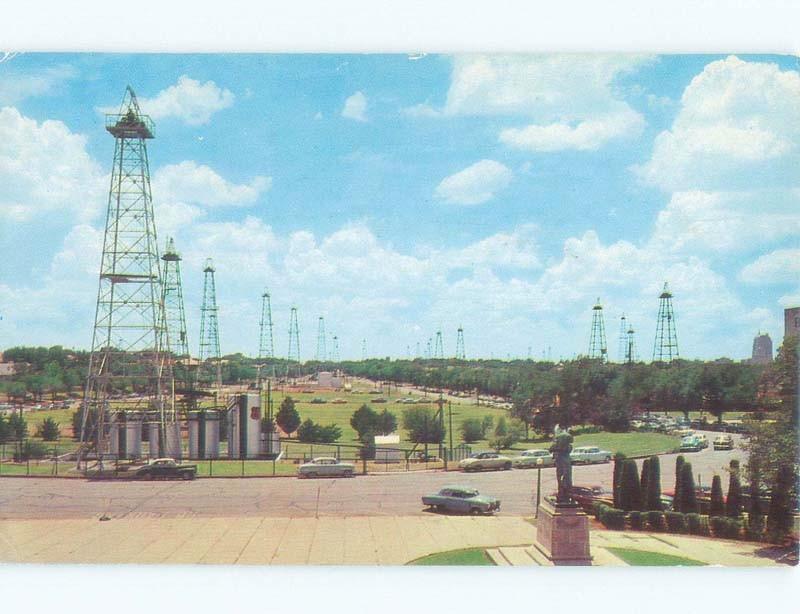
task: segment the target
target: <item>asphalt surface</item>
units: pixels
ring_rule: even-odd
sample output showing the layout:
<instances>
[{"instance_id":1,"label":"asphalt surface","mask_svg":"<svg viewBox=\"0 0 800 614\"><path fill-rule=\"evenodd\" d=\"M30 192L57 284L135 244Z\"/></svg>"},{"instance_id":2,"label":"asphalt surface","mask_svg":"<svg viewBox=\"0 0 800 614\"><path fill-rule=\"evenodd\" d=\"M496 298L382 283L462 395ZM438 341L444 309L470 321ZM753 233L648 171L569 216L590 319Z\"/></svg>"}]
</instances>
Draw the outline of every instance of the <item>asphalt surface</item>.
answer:
<instances>
[{"instance_id":1,"label":"asphalt surface","mask_svg":"<svg viewBox=\"0 0 800 614\"><path fill-rule=\"evenodd\" d=\"M399 516L431 514L421 506L421 495L433 493L446 484L463 484L475 487L481 492L501 499L500 515L528 516L534 513L536 494L536 469L477 473L419 471L410 473L374 474L346 479L249 478L201 478L194 481L144 482L90 481L79 479L21 478L0 478L0 519L75 518L92 518L105 514L113 518L259 516L290 517L341 516ZM692 463L695 476L704 485L710 485L714 473L720 473L727 486L727 469L730 459L746 460L744 452L738 447L740 436L733 436L737 447L732 451L713 451L712 446L700 452L683 454ZM573 484L578 485L600 485L611 490L613 463L573 467ZM662 489L671 491L675 478L675 454L661 455ZM552 494L556 489L555 469L542 469L542 495ZM708 433L710 442L717 434Z\"/></svg>"}]
</instances>

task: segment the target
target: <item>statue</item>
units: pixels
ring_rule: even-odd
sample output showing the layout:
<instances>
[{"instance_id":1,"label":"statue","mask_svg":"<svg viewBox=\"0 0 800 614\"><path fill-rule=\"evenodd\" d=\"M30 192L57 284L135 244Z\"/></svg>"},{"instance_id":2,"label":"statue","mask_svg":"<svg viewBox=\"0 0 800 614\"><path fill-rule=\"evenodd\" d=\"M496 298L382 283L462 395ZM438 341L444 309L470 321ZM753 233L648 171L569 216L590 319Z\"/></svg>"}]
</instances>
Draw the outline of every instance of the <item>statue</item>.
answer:
<instances>
[{"instance_id":1,"label":"statue","mask_svg":"<svg viewBox=\"0 0 800 614\"><path fill-rule=\"evenodd\" d=\"M572 444L573 438L567 429L561 429L557 424L554 431L554 442L549 449L554 456L558 489L556 502L559 504L573 504L574 502L571 496L572 481L571 472L571 464L570 453L572 449Z\"/></svg>"}]
</instances>

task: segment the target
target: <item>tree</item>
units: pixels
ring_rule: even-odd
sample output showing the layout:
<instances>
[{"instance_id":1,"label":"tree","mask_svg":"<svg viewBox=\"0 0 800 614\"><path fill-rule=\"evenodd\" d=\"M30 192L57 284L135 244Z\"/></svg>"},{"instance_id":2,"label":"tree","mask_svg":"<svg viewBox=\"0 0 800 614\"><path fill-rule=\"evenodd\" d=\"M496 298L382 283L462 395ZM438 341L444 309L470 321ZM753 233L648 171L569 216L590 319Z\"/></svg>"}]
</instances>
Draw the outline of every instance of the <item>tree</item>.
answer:
<instances>
[{"instance_id":1,"label":"tree","mask_svg":"<svg viewBox=\"0 0 800 614\"><path fill-rule=\"evenodd\" d=\"M480 439L486 439L488 432L492 428L493 424L493 417L490 415L485 415L481 422L481 435Z\"/></svg>"},{"instance_id":2,"label":"tree","mask_svg":"<svg viewBox=\"0 0 800 614\"><path fill-rule=\"evenodd\" d=\"M681 468L681 477L680 481L681 495L681 512L686 513L698 513L698 508L695 487L691 463L685 462Z\"/></svg>"},{"instance_id":3,"label":"tree","mask_svg":"<svg viewBox=\"0 0 800 614\"><path fill-rule=\"evenodd\" d=\"M620 508L626 511L639 511L641 508L640 493L641 491L637 465L635 461L631 459L624 460L621 477Z\"/></svg>"},{"instance_id":4,"label":"tree","mask_svg":"<svg viewBox=\"0 0 800 614\"><path fill-rule=\"evenodd\" d=\"M790 533L793 524L792 503L795 496L794 473L792 465L783 465L778 470L772 490L772 495L767 520L767 534L770 541L774 543L779 543Z\"/></svg>"},{"instance_id":5,"label":"tree","mask_svg":"<svg viewBox=\"0 0 800 614\"><path fill-rule=\"evenodd\" d=\"M404 410L402 419L404 427L408 432L410 441L417 443L440 443L444 441L445 431L439 420L432 409L421 407L415 407Z\"/></svg>"},{"instance_id":6,"label":"tree","mask_svg":"<svg viewBox=\"0 0 800 614\"><path fill-rule=\"evenodd\" d=\"M59 424L51 417L47 417L41 424L38 430L38 435L45 441L54 441L58 440L60 433Z\"/></svg>"},{"instance_id":7,"label":"tree","mask_svg":"<svg viewBox=\"0 0 800 614\"><path fill-rule=\"evenodd\" d=\"M684 456L680 455L676 457L675 486L673 496L673 510L680 512L684 512L681 496L682 490L681 485L682 471L682 467L685 462Z\"/></svg>"},{"instance_id":8,"label":"tree","mask_svg":"<svg viewBox=\"0 0 800 614\"><path fill-rule=\"evenodd\" d=\"M741 487L740 478L739 461L735 460L730 460L730 475L727 499L725 510L725 515L732 518L740 518L742 509L741 496Z\"/></svg>"},{"instance_id":9,"label":"tree","mask_svg":"<svg viewBox=\"0 0 800 614\"><path fill-rule=\"evenodd\" d=\"M763 512L761 508L760 491L762 477L759 460L751 458L748 463L749 477L750 508L748 518L748 524L752 527L757 527L762 524Z\"/></svg>"},{"instance_id":10,"label":"tree","mask_svg":"<svg viewBox=\"0 0 800 614\"><path fill-rule=\"evenodd\" d=\"M300 425L301 421L299 413L296 409L294 400L287 396L281 403L275 419L279 427L289 436L297 430Z\"/></svg>"},{"instance_id":11,"label":"tree","mask_svg":"<svg viewBox=\"0 0 800 614\"><path fill-rule=\"evenodd\" d=\"M506 420L504 416L501 416L498 420L497 425L495 428L494 433L495 437L500 438L505 437L508 433L508 429Z\"/></svg>"},{"instance_id":12,"label":"tree","mask_svg":"<svg viewBox=\"0 0 800 614\"><path fill-rule=\"evenodd\" d=\"M714 475L712 481L711 497L709 515L710 517L719 516L723 516L725 512L725 507L723 493L721 483L721 477L718 475Z\"/></svg>"},{"instance_id":13,"label":"tree","mask_svg":"<svg viewBox=\"0 0 800 614\"><path fill-rule=\"evenodd\" d=\"M613 496L614 508L621 509L620 497L621 489L621 480L622 470L626 457L622 452L617 452L614 457L613 480L612 488L613 490Z\"/></svg>"},{"instance_id":14,"label":"tree","mask_svg":"<svg viewBox=\"0 0 800 614\"><path fill-rule=\"evenodd\" d=\"M309 418L301 423L297 430L297 436L299 441L306 443L311 443L316 441L316 437L318 426Z\"/></svg>"},{"instance_id":15,"label":"tree","mask_svg":"<svg viewBox=\"0 0 800 614\"><path fill-rule=\"evenodd\" d=\"M660 462L659 457L654 455L649 460L649 477L647 483L646 506L648 510L657 511L662 511L661 494L661 483Z\"/></svg>"},{"instance_id":16,"label":"tree","mask_svg":"<svg viewBox=\"0 0 800 614\"><path fill-rule=\"evenodd\" d=\"M640 478L640 501L641 505L639 509L642 511L648 511L648 481L650 477L650 458L645 458L642 463Z\"/></svg>"},{"instance_id":17,"label":"tree","mask_svg":"<svg viewBox=\"0 0 800 614\"><path fill-rule=\"evenodd\" d=\"M27 434L27 422L20 413L13 413L9 418L9 426L12 439L17 440L22 440L26 438Z\"/></svg>"},{"instance_id":18,"label":"tree","mask_svg":"<svg viewBox=\"0 0 800 614\"><path fill-rule=\"evenodd\" d=\"M397 430L398 424L396 416L387 409L385 409L377 416L376 431L382 435L388 435L395 432Z\"/></svg>"},{"instance_id":19,"label":"tree","mask_svg":"<svg viewBox=\"0 0 800 614\"><path fill-rule=\"evenodd\" d=\"M364 437L367 432L372 432L374 439L374 434L376 430L376 424L378 420L378 415L368 404L362 404L353 414L350 420L350 424L357 434L360 441L364 442Z\"/></svg>"},{"instance_id":20,"label":"tree","mask_svg":"<svg viewBox=\"0 0 800 614\"><path fill-rule=\"evenodd\" d=\"M462 439L465 443L473 443L483 438L483 432L481 420L477 418L468 418L463 421L460 427Z\"/></svg>"},{"instance_id":21,"label":"tree","mask_svg":"<svg viewBox=\"0 0 800 614\"><path fill-rule=\"evenodd\" d=\"M11 427L4 414L0 413L0 443L4 443L11 438Z\"/></svg>"}]
</instances>

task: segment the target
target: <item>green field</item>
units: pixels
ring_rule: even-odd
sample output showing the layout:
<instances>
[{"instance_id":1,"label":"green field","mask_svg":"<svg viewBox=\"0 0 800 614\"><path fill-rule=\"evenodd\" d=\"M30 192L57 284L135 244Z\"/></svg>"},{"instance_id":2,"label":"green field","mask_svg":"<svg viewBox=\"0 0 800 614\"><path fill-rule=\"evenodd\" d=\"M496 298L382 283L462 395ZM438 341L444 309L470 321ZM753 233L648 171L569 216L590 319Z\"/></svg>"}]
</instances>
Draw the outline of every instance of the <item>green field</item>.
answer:
<instances>
[{"instance_id":1,"label":"green field","mask_svg":"<svg viewBox=\"0 0 800 614\"><path fill-rule=\"evenodd\" d=\"M494 564L484 549L480 548L472 548L468 549L456 550L432 554L409 562L408 565L434 566L493 566Z\"/></svg>"},{"instance_id":2,"label":"green field","mask_svg":"<svg viewBox=\"0 0 800 614\"><path fill-rule=\"evenodd\" d=\"M597 446L612 453L621 452L627 456L639 456L657 454L671 451L679 447L680 443L679 437L657 433L636 432L622 433L616 433L598 432L600 433L578 435L574 439L573 446L586 446L590 445ZM549 443L535 443L528 446L532 448L547 448ZM514 447L519 448L524 444L521 443Z\"/></svg>"},{"instance_id":3,"label":"green field","mask_svg":"<svg viewBox=\"0 0 800 614\"><path fill-rule=\"evenodd\" d=\"M705 563L689 558L679 556L626 548L621 548L609 547L607 549L626 563L631 566L705 566Z\"/></svg>"}]
</instances>

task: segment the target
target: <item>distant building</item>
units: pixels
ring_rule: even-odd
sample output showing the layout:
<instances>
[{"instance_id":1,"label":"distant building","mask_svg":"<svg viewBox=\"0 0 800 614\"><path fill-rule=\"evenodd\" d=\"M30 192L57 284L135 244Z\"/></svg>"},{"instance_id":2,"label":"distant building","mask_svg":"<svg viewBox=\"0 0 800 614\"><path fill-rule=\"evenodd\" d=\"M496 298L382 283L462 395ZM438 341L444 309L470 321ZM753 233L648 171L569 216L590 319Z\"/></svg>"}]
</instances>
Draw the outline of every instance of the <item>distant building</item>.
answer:
<instances>
[{"instance_id":1,"label":"distant building","mask_svg":"<svg viewBox=\"0 0 800 614\"><path fill-rule=\"evenodd\" d=\"M773 346L772 341L769 335L760 333L754 338L753 342L751 362L759 364L766 364L772 362L773 358Z\"/></svg>"},{"instance_id":2,"label":"distant building","mask_svg":"<svg viewBox=\"0 0 800 614\"><path fill-rule=\"evenodd\" d=\"M340 389L342 386L342 382L341 377L336 376L331 372L323 371L318 373L317 378L317 386L320 388L327 388Z\"/></svg>"},{"instance_id":3,"label":"distant building","mask_svg":"<svg viewBox=\"0 0 800 614\"><path fill-rule=\"evenodd\" d=\"M784 310L785 323L784 340L793 336L800 336L800 307L791 307Z\"/></svg>"}]
</instances>

